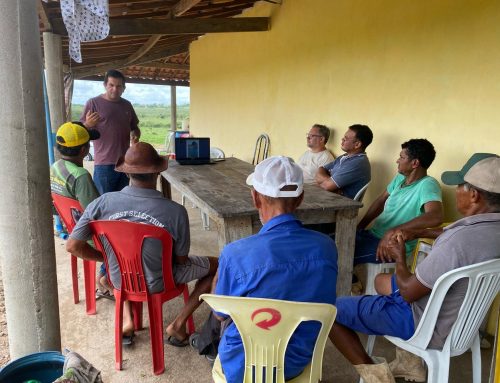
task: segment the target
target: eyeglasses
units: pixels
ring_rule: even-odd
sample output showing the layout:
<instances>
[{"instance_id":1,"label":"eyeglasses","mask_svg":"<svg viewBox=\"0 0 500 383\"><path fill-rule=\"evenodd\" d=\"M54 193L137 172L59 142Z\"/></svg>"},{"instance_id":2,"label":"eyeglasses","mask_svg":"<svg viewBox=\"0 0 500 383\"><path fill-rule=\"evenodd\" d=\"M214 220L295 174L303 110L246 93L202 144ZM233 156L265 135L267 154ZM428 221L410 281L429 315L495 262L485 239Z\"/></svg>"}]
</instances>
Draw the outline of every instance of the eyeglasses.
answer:
<instances>
[{"instance_id":1,"label":"eyeglasses","mask_svg":"<svg viewBox=\"0 0 500 383\"><path fill-rule=\"evenodd\" d=\"M307 133L306 136L306 138L318 137L322 137L324 136L312 134Z\"/></svg>"}]
</instances>

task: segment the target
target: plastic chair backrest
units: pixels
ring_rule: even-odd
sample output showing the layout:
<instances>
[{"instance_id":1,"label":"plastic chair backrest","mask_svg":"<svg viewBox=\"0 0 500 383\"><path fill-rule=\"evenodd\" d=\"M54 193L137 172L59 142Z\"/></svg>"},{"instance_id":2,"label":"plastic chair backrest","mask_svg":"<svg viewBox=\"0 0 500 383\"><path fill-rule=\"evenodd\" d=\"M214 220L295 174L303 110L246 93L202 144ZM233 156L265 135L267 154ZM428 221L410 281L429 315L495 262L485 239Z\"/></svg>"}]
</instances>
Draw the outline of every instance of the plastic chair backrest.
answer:
<instances>
[{"instance_id":1,"label":"plastic chair backrest","mask_svg":"<svg viewBox=\"0 0 500 383\"><path fill-rule=\"evenodd\" d=\"M362 202L363 199L367 189L370 183L369 181L368 183L363 186L356 194L353 199L353 200L357 201Z\"/></svg>"},{"instance_id":2,"label":"plastic chair backrest","mask_svg":"<svg viewBox=\"0 0 500 383\"><path fill-rule=\"evenodd\" d=\"M89 224L99 249L105 256L106 267L110 270L108 265L109 249L110 245L119 265L121 276L121 289L130 294L147 294L147 289L146 282L142 264L142 251L143 241L147 238L153 238L161 241L162 249L162 265L164 286L165 290L176 289L172 274L172 237L167 231L159 227L147 224L125 221L104 221L91 221ZM109 247L104 240L106 237Z\"/></svg>"},{"instance_id":3,"label":"plastic chair backrest","mask_svg":"<svg viewBox=\"0 0 500 383\"><path fill-rule=\"evenodd\" d=\"M51 194L54 206L69 233L71 233L77 222L84 210L78 200L63 196L53 192Z\"/></svg>"},{"instance_id":4,"label":"plastic chair backrest","mask_svg":"<svg viewBox=\"0 0 500 383\"><path fill-rule=\"evenodd\" d=\"M210 150L210 158L220 159L221 158L225 158L225 155L222 149L215 147L211 147Z\"/></svg>"},{"instance_id":5,"label":"plastic chair backrest","mask_svg":"<svg viewBox=\"0 0 500 383\"><path fill-rule=\"evenodd\" d=\"M253 165L257 165L260 162L268 157L269 151L270 137L266 134L261 134L257 139L254 151L254 154L252 162Z\"/></svg>"},{"instance_id":6,"label":"plastic chair backrest","mask_svg":"<svg viewBox=\"0 0 500 383\"><path fill-rule=\"evenodd\" d=\"M321 323L321 329L317 338L312 358L309 381L316 382L321 379L323 351L331 328L336 316L336 307L329 304L297 302L270 299L224 296L209 294L202 294L199 298L204 300L216 311L229 315L234 322L241 336L245 352L245 368L244 383L274 382L279 383L284 383L284 363L285 351L292 334L301 322L313 320Z\"/></svg>"},{"instance_id":7,"label":"plastic chair backrest","mask_svg":"<svg viewBox=\"0 0 500 383\"><path fill-rule=\"evenodd\" d=\"M491 303L500 289L500 259L495 259L467 266L450 271L442 275L436 282L418 326L413 336L407 342L422 349L426 349L432 337L436 322L444 299L451 286L458 280L464 278L468 279L467 291L456 320L447 338L443 349L450 348L452 357L457 352L467 351L471 346L482 322Z\"/></svg>"}]
</instances>

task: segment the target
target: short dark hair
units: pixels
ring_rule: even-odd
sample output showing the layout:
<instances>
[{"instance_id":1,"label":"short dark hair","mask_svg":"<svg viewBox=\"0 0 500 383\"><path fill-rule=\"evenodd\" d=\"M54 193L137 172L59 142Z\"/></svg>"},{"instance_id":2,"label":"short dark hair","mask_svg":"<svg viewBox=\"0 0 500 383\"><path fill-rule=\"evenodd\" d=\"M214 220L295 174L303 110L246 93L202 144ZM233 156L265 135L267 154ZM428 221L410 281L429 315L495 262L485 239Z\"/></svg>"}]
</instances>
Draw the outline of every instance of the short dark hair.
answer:
<instances>
[{"instance_id":1,"label":"short dark hair","mask_svg":"<svg viewBox=\"0 0 500 383\"><path fill-rule=\"evenodd\" d=\"M434 147L427 139L410 139L409 141L405 142L401 145L402 149L405 149L410 159L418 159L420 164L424 169L428 169L434 160L436 155Z\"/></svg>"},{"instance_id":2,"label":"short dark hair","mask_svg":"<svg viewBox=\"0 0 500 383\"><path fill-rule=\"evenodd\" d=\"M63 156L74 157L78 156L80 153L81 148L87 145L90 145L88 141L87 143L77 146L71 147L67 147L63 146L58 143L56 143L56 147L57 149Z\"/></svg>"},{"instance_id":3,"label":"short dark hair","mask_svg":"<svg viewBox=\"0 0 500 383\"><path fill-rule=\"evenodd\" d=\"M315 124L314 123L313 128L317 128L319 130L319 134L325 138L325 144L328 140L330 135L330 130L327 126L319 124Z\"/></svg>"},{"instance_id":4,"label":"short dark hair","mask_svg":"<svg viewBox=\"0 0 500 383\"><path fill-rule=\"evenodd\" d=\"M125 81L125 76L120 71L113 69L111 69L107 71L104 78L104 84L107 84L108 80L109 77L121 79L122 80L122 84L125 85L126 79Z\"/></svg>"},{"instance_id":5,"label":"short dark hair","mask_svg":"<svg viewBox=\"0 0 500 383\"><path fill-rule=\"evenodd\" d=\"M129 173L129 177L132 179L142 182L151 182L155 180L157 176L157 173L137 173L135 174Z\"/></svg>"},{"instance_id":6,"label":"short dark hair","mask_svg":"<svg viewBox=\"0 0 500 383\"><path fill-rule=\"evenodd\" d=\"M373 138L373 134L370 128L366 125L358 124L353 124L355 125L351 125L348 129L352 130L355 134L357 140L359 140L362 144L363 150L365 150L372 142Z\"/></svg>"},{"instance_id":7,"label":"short dark hair","mask_svg":"<svg viewBox=\"0 0 500 383\"><path fill-rule=\"evenodd\" d=\"M485 201L489 207L496 209L500 209L500 194L487 191L486 191L466 182L465 184L467 188L476 190L481 196Z\"/></svg>"}]
</instances>

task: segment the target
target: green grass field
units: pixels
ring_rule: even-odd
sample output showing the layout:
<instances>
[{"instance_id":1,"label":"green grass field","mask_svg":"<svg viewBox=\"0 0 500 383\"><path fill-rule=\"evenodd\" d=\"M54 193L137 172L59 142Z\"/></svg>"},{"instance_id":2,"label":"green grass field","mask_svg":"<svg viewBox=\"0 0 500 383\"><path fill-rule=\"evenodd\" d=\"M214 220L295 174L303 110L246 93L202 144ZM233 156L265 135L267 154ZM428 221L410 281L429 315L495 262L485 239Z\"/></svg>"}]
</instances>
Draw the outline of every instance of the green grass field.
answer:
<instances>
[{"instance_id":1,"label":"green grass field","mask_svg":"<svg viewBox=\"0 0 500 383\"><path fill-rule=\"evenodd\" d=\"M171 117L170 106L162 105L133 105L140 121L139 126L141 130L141 140L150 143L157 148L161 149L165 147L165 140L167 133L170 129L171 123L170 119ZM177 130L181 130L182 121L189 116L189 105L177 106ZM72 104L72 120L79 120L83 109L83 105L78 105Z\"/></svg>"}]
</instances>

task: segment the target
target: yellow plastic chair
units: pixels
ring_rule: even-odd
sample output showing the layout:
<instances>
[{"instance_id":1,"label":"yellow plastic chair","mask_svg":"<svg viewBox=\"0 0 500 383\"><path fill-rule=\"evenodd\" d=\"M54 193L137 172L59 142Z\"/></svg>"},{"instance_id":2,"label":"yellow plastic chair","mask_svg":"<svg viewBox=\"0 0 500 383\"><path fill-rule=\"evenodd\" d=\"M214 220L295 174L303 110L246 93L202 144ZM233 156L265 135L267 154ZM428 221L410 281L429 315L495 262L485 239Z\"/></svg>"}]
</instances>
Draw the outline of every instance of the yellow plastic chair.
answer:
<instances>
[{"instance_id":1,"label":"yellow plastic chair","mask_svg":"<svg viewBox=\"0 0 500 383\"><path fill-rule=\"evenodd\" d=\"M296 302L260 298L234 297L209 294L204 294L199 297L204 300L215 310L230 316L234 322L241 336L245 352L245 371L243 383L259 383L263 382L276 383L284 383L284 363L285 351L292 334L301 322L313 320L321 323L321 329L317 338L311 362L301 375L287 382L292 383L320 382L322 374L322 364L323 354L328 335L335 319L337 310L335 306L328 304ZM218 356L212 371L213 380L217 383L226 382Z\"/></svg>"},{"instance_id":2,"label":"yellow plastic chair","mask_svg":"<svg viewBox=\"0 0 500 383\"><path fill-rule=\"evenodd\" d=\"M431 238L419 238L416 245L413 253L413 257L412 264L410 269L411 273L415 273L416 265L421 262L429 253L435 240Z\"/></svg>"}]
</instances>

